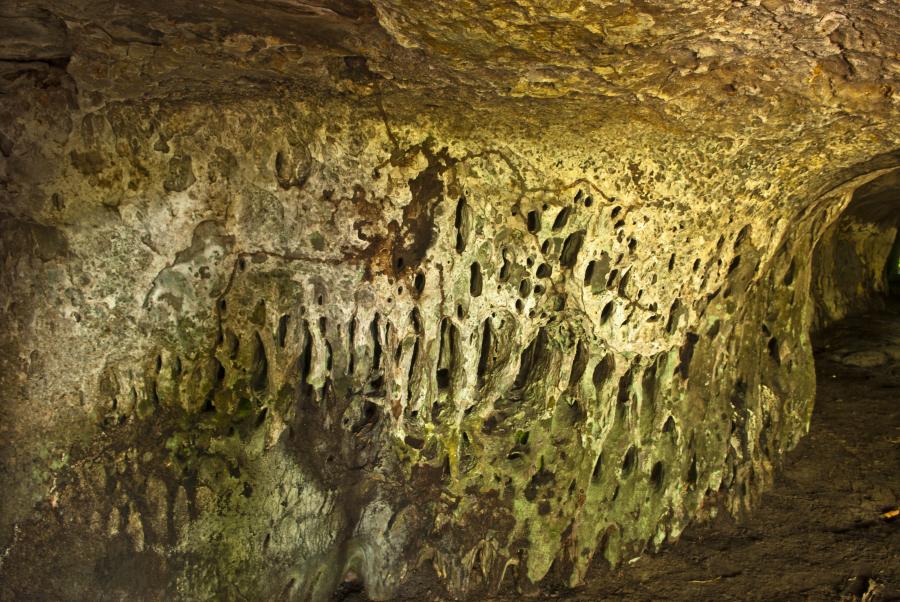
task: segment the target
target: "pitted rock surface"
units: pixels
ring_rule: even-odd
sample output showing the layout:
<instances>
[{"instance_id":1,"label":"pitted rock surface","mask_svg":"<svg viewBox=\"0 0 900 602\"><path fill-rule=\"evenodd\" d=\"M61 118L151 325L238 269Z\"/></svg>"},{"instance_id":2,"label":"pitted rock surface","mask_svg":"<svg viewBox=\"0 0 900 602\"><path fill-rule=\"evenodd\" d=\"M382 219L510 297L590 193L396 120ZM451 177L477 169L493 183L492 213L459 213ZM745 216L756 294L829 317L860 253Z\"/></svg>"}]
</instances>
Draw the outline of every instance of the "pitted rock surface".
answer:
<instances>
[{"instance_id":1,"label":"pitted rock surface","mask_svg":"<svg viewBox=\"0 0 900 602\"><path fill-rule=\"evenodd\" d=\"M738 514L753 507L781 460L807 430L816 386L808 332L874 291L844 287L859 274L816 271L840 250L864 267L885 260L897 229L867 225L867 208L899 166L897 3L893 2L594 3L590 2L188 2L79 3L18 2L0 13L0 165L2 280L0 467L5 499L0 514L0 596L72 599L326 599L348 582L361 582L372 599L387 599L424 571L451 597L476 599L504 587L531 588L552 578L576 586L597 558L616 564L676 540L686 525L723 509Z\"/></svg>"}]
</instances>

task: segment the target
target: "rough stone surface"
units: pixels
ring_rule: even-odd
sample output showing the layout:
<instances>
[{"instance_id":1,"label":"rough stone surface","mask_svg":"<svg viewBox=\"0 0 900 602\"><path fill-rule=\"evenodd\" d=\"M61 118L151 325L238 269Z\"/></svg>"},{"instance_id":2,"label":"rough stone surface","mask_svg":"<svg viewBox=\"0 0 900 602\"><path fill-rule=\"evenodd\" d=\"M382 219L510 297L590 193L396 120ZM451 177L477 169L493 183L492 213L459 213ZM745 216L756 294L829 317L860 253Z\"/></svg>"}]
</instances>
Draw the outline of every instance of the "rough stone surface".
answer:
<instances>
[{"instance_id":1,"label":"rough stone surface","mask_svg":"<svg viewBox=\"0 0 900 602\"><path fill-rule=\"evenodd\" d=\"M889 356L883 352L879 351L858 351L846 355L840 360L846 365L855 366L865 368L871 368L885 365L889 360Z\"/></svg>"},{"instance_id":2,"label":"rough stone surface","mask_svg":"<svg viewBox=\"0 0 900 602\"><path fill-rule=\"evenodd\" d=\"M646 3L641 9L612 2L376 2L68 3L17 2L0 16L0 162L2 289L0 444L0 595L5 599L327 599L340 585L360 581L373 599L389 599L405 581L427 572L453 597L477 597L506 585L528 590L547 578L578 585L594 557L617 563L676 539L688 521L749 508L809 425L815 382L808 334L814 321L813 252L859 188L900 166L896 2Z\"/></svg>"},{"instance_id":3,"label":"rough stone surface","mask_svg":"<svg viewBox=\"0 0 900 602\"><path fill-rule=\"evenodd\" d=\"M895 170L878 177L857 189L843 214L825 232L816 244L813 256L813 275L811 285L811 293L815 301L814 329L820 329L853 313L884 307L884 299L890 288L889 277L896 268L888 263L896 264L900 259L896 245L898 228L895 213L897 204L900 199L900 172Z\"/></svg>"}]
</instances>

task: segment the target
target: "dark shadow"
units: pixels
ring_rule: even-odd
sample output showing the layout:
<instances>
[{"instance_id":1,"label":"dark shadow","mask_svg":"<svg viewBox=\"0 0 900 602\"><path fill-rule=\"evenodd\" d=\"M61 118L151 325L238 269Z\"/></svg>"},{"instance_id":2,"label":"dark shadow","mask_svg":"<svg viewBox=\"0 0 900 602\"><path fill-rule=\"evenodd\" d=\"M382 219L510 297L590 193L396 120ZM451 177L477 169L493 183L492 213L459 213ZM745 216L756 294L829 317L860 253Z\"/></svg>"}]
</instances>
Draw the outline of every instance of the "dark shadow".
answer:
<instances>
[{"instance_id":1,"label":"dark shadow","mask_svg":"<svg viewBox=\"0 0 900 602\"><path fill-rule=\"evenodd\" d=\"M895 291L900 294L900 242L897 237L900 214L900 170L895 170L880 176L860 187L853 194L852 199L840 216L823 232L814 249L810 289L815 309L813 331L820 330L841 319L864 312L885 309L885 299Z\"/></svg>"},{"instance_id":2,"label":"dark shadow","mask_svg":"<svg viewBox=\"0 0 900 602\"><path fill-rule=\"evenodd\" d=\"M900 230L894 240L892 249L885 267L885 272L888 285L888 290L892 298L900 300Z\"/></svg>"}]
</instances>

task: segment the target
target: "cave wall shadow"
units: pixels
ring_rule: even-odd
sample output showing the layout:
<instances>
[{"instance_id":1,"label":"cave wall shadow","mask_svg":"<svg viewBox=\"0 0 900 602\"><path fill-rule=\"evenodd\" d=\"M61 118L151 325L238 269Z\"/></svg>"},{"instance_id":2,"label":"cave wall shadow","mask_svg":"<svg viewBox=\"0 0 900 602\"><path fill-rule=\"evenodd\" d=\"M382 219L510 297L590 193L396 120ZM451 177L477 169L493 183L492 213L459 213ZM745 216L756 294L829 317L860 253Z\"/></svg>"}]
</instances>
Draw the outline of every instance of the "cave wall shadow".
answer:
<instances>
[{"instance_id":1,"label":"cave wall shadow","mask_svg":"<svg viewBox=\"0 0 900 602\"><path fill-rule=\"evenodd\" d=\"M890 298L900 295L900 238L897 233L900 218L900 169L895 169L874 179L855 190L845 210L827 229L814 247L812 260L811 295L814 311L812 330L813 334L846 317L874 310L885 309Z\"/></svg>"}]
</instances>

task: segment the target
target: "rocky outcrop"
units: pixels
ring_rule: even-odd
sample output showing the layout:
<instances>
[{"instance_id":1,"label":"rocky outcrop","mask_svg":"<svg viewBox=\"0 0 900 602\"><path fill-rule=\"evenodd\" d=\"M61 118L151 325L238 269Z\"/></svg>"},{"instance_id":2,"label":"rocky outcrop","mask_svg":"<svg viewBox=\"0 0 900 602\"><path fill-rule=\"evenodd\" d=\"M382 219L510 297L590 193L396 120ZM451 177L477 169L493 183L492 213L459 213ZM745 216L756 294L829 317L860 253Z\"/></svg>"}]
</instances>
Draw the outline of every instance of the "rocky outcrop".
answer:
<instances>
[{"instance_id":1,"label":"rocky outcrop","mask_svg":"<svg viewBox=\"0 0 900 602\"><path fill-rule=\"evenodd\" d=\"M860 187L896 168L898 141L892 13L878 3L840 12L826 3L647 9L529 5L418 10L412 3L262 3L252 19L237 2L191 12L175 1L152 9L134 3L125 14L60 4L3 17L19 35L3 45L2 182L3 333L0 473L7 494L0 517L2 595L72 599L136 596L152 599L322 599L357 582L375 599L387 599L414 576L429 575L452 597L479 596L510 584L525 590L548 578L578 584L595 557L617 563L676 539L686 524L724 508L736 513L749 508L808 425L814 388L811 350L813 252Z\"/></svg>"}]
</instances>

